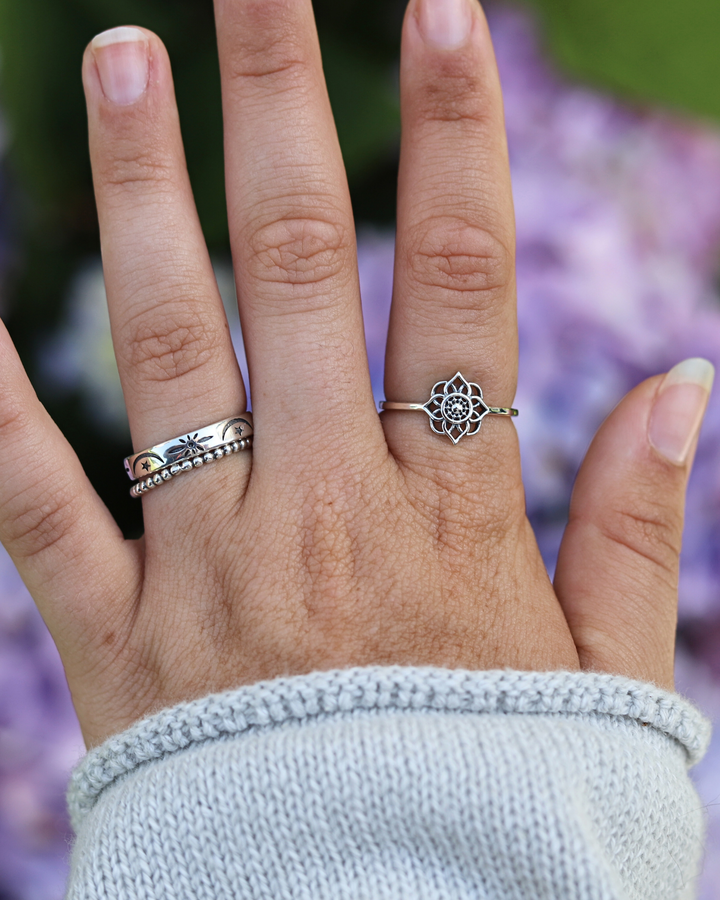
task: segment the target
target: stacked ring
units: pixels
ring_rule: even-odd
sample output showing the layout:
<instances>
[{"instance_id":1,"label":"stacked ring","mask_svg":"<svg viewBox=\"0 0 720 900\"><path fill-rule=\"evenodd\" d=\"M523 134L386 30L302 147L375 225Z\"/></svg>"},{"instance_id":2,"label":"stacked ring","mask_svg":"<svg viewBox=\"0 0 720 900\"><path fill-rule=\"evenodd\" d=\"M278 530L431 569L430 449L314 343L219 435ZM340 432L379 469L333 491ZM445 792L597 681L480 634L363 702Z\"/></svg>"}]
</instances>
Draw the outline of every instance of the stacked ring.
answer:
<instances>
[{"instance_id":1,"label":"stacked ring","mask_svg":"<svg viewBox=\"0 0 720 900\"><path fill-rule=\"evenodd\" d=\"M131 496L137 497L180 474L200 467L205 464L251 447L253 431L252 414L244 413L161 443L124 459L125 470L130 479L138 482L130 489Z\"/></svg>"},{"instance_id":2,"label":"stacked ring","mask_svg":"<svg viewBox=\"0 0 720 900\"><path fill-rule=\"evenodd\" d=\"M131 497L136 498L178 475L193 470L222 457L250 448L252 441L252 437L217 447L213 450L157 470L154 474L137 482L130 490Z\"/></svg>"}]
</instances>

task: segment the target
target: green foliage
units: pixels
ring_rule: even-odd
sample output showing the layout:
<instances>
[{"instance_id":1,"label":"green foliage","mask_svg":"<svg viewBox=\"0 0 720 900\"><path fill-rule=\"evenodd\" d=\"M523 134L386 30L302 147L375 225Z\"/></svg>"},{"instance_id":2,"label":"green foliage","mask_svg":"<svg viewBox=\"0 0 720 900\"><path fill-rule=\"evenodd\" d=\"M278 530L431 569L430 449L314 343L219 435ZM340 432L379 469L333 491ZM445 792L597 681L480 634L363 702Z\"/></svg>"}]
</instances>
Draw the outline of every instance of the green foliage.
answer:
<instances>
[{"instance_id":1,"label":"green foliage","mask_svg":"<svg viewBox=\"0 0 720 900\"><path fill-rule=\"evenodd\" d=\"M382 67L345 40L329 32L322 36L323 65L347 173L350 180L364 173L382 158L396 145L399 127L399 103L387 67Z\"/></svg>"},{"instance_id":2,"label":"green foliage","mask_svg":"<svg viewBox=\"0 0 720 900\"><path fill-rule=\"evenodd\" d=\"M551 50L562 66L572 75L618 92L634 100L663 105L703 117L720 120L720 0L588 0L526 0L540 11Z\"/></svg>"},{"instance_id":3,"label":"green foliage","mask_svg":"<svg viewBox=\"0 0 720 900\"><path fill-rule=\"evenodd\" d=\"M12 161L34 206L35 226L61 227L69 238L94 225L80 66L84 48L95 33L118 24L137 24L157 32L166 44L172 60L188 161L206 237L212 246L227 242L223 178L221 101L212 7L210 0L27 0L0 0L0 50L2 54L2 105L10 125ZM399 37L399 16L387 15L399 4L368 0L363 4L346 0L339 11L321 0L316 4L327 78L350 177L363 175L394 151L400 124L393 75Z\"/></svg>"},{"instance_id":4,"label":"green foliage","mask_svg":"<svg viewBox=\"0 0 720 900\"><path fill-rule=\"evenodd\" d=\"M26 188L45 213L49 205L64 203L76 204L79 186L89 184L85 117L80 68L84 47L97 31L123 20L126 12L136 11L144 24L166 25L172 38L190 42L190 35L197 36L199 24L204 24L206 33L212 26L211 19L199 4L176 2L177 16L153 15L153 3L142 4L131 0L24 0L0 0L0 49L2 53L2 106L9 122L12 158Z\"/></svg>"}]
</instances>

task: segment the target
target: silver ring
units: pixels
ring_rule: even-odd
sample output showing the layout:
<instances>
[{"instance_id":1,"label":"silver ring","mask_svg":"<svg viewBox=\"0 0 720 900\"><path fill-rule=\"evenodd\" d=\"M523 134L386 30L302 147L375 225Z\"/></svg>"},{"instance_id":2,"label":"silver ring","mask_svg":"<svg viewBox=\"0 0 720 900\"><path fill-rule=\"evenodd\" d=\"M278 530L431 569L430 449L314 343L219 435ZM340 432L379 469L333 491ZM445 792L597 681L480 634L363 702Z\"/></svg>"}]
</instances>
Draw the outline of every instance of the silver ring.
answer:
<instances>
[{"instance_id":1,"label":"silver ring","mask_svg":"<svg viewBox=\"0 0 720 900\"><path fill-rule=\"evenodd\" d=\"M429 416L431 428L435 433L446 436L456 445L462 437L476 434L480 428L483 420L487 415L518 416L518 409L488 406L483 399L482 390L478 384L470 382L459 372L451 379L434 384L429 400L424 403L406 403L391 401L381 401L380 410L423 411Z\"/></svg>"},{"instance_id":2,"label":"silver ring","mask_svg":"<svg viewBox=\"0 0 720 900\"><path fill-rule=\"evenodd\" d=\"M248 438L223 445L201 455L185 459L158 470L152 475L142 479L135 483L130 490L130 495L134 498L140 497L145 493L181 474L188 472L228 455L250 448L252 444L252 436Z\"/></svg>"},{"instance_id":3,"label":"silver ring","mask_svg":"<svg viewBox=\"0 0 720 900\"><path fill-rule=\"evenodd\" d=\"M127 457L124 461L125 470L131 480L146 479L161 470L178 463L190 462L210 452L250 438L254 434L252 414L247 412L201 428L192 430L188 433L172 439Z\"/></svg>"}]
</instances>

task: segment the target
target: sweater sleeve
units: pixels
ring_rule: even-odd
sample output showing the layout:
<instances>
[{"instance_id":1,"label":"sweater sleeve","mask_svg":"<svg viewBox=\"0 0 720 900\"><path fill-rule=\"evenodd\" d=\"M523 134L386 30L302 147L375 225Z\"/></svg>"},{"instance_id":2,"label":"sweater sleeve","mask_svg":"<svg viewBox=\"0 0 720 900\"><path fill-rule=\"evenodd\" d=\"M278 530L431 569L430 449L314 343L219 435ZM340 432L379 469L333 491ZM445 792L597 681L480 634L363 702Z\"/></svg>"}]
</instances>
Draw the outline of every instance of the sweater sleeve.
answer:
<instances>
[{"instance_id":1,"label":"sweater sleeve","mask_svg":"<svg viewBox=\"0 0 720 900\"><path fill-rule=\"evenodd\" d=\"M254 684L159 711L89 753L73 773L68 798L75 833L67 900L385 900L691 900L702 853L704 810L686 772L706 751L711 726L687 700L651 685L605 674L569 672L466 671L435 668L371 667L313 673Z\"/></svg>"}]
</instances>

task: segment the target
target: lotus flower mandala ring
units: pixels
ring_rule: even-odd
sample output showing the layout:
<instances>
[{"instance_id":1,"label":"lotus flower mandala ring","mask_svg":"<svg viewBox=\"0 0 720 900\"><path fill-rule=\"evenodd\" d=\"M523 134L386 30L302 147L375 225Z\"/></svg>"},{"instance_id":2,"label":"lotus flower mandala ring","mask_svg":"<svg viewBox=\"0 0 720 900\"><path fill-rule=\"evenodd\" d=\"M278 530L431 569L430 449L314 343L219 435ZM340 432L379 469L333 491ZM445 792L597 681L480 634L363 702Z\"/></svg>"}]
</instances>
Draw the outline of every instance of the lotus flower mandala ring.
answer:
<instances>
[{"instance_id":1,"label":"lotus flower mandala ring","mask_svg":"<svg viewBox=\"0 0 720 900\"><path fill-rule=\"evenodd\" d=\"M456 445L462 437L475 435L479 430L485 417L489 415L518 416L518 410L513 408L491 407L484 401L482 390L478 384L468 381L459 371L452 379L437 382L432 389L430 398L424 403L407 403L383 400L380 405L381 410L422 411L429 416L431 428L435 433L446 436Z\"/></svg>"}]
</instances>

